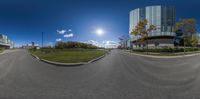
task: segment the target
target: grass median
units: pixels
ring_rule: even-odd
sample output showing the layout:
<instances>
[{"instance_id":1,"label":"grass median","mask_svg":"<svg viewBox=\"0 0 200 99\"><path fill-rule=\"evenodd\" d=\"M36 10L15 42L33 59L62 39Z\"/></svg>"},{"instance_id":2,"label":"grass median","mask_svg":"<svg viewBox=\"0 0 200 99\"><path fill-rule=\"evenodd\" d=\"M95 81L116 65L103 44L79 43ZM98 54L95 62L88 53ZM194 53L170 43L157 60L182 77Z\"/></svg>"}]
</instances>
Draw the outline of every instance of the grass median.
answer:
<instances>
[{"instance_id":1,"label":"grass median","mask_svg":"<svg viewBox=\"0 0 200 99\"><path fill-rule=\"evenodd\" d=\"M101 56L107 53L109 51L105 50L91 49L43 49L41 50L30 50L31 53L39 57L39 58L55 62L68 63L72 63L87 62L91 60Z\"/></svg>"}]
</instances>

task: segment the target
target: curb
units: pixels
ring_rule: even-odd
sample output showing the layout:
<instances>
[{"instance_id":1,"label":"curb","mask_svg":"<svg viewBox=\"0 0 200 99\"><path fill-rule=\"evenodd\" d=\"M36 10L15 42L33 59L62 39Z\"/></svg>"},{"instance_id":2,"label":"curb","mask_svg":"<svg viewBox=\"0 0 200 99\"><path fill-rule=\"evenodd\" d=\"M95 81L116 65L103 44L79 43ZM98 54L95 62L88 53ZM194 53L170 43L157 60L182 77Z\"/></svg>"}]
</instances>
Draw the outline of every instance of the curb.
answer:
<instances>
[{"instance_id":1,"label":"curb","mask_svg":"<svg viewBox=\"0 0 200 99\"><path fill-rule=\"evenodd\" d=\"M158 56L148 55L144 55L135 53L127 52L123 51L124 53L138 56L146 57L151 58L157 58L164 59L168 59L172 58L170 59L177 58L182 58L189 57L196 56L200 55L200 53L192 54L185 55L171 56Z\"/></svg>"},{"instance_id":2,"label":"curb","mask_svg":"<svg viewBox=\"0 0 200 99\"><path fill-rule=\"evenodd\" d=\"M38 60L39 60L46 63L60 66L77 66L84 65L92 63L101 59L110 53L108 52L106 53L105 54L101 56L91 60L87 62L71 63L63 63L51 61L43 59L40 58L33 54L31 54L32 56Z\"/></svg>"},{"instance_id":3,"label":"curb","mask_svg":"<svg viewBox=\"0 0 200 99\"><path fill-rule=\"evenodd\" d=\"M96 61L101 59L101 58L105 57L107 53L106 54L96 58L91 60L88 62L86 63L92 63Z\"/></svg>"},{"instance_id":4,"label":"curb","mask_svg":"<svg viewBox=\"0 0 200 99\"><path fill-rule=\"evenodd\" d=\"M40 60L40 58L33 54L31 54L33 57L39 60Z\"/></svg>"},{"instance_id":5,"label":"curb","mask_svg":"<svg viewBox=\"0 0 200 99\"><path fill-rule=\"evenodd\" d=\"M61 66L76 66L83 65L87 64L87 62L73 63L65 63L55 62L43 59L40 59L40 61L50 64Z\"/></svg>"},{"instance_id":6,"label":"curb","mask_svg":"<svg viewBox=\"0 0 200 99\"><path fill-rule=\"evenodd\" d=\"M6 54L5 53L5 51L4 51L0 53L0 55Z\"/></svg>"}]
</instances>

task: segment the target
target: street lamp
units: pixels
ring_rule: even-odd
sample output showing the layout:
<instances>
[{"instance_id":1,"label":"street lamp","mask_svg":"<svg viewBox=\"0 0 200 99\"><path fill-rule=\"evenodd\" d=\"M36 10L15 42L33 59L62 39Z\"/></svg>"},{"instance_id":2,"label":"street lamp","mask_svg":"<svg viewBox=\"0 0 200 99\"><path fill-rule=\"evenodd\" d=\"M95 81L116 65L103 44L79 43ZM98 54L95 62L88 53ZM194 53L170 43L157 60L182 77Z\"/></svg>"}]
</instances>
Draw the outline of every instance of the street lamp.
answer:
<instances>
[{"instance_id":1,"label":"street lamp","mask_svg":"<svg viewBox=\"0 0 200 99\"><path fill-rule=\"evenodd\" d=\"M42 31L42 47L43 49L43 45L44 37L44 33Z\"/></svg>"}]
</instances>

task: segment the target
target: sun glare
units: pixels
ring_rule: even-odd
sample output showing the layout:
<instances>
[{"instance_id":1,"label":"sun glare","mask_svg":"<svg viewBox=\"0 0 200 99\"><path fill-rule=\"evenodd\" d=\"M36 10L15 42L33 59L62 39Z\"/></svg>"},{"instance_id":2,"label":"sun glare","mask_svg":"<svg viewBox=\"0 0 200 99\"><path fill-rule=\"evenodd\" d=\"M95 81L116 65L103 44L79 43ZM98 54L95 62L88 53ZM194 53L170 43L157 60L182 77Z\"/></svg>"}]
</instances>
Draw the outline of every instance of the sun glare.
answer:
<instances>
[{"instance_id":1,"label":"sun glare","mask_svg":"<svg viewBox=\"0 0 200 99\"><path fill-rule=\"evenodd\" d=\"M98 34L99 36L104 34L104 31L101 29L97 29L96 32L97 36Z\"/></svg>"}]
</instances>

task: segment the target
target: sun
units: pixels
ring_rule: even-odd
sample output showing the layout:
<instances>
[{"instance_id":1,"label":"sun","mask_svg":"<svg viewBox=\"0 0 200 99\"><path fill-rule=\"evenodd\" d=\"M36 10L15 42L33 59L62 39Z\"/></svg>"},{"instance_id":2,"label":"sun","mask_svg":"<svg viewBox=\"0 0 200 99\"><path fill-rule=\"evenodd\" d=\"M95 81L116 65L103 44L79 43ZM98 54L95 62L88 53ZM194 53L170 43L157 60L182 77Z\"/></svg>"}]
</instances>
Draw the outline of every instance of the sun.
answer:
<instances>
[{"instance_id":1,"label":"sun","mask_svg":"<svg viewBox=\"0 0 200 99\"><path fill-rule=\"evenodd\" d=\"M104 31L101 29L97 29L96 32L96 34L100 36L104 34Z\"/></svg>"}]
</instances>

